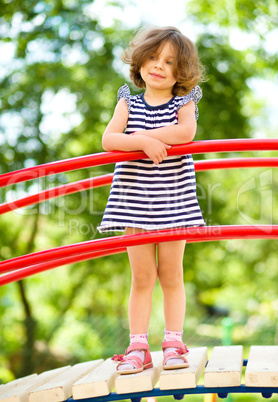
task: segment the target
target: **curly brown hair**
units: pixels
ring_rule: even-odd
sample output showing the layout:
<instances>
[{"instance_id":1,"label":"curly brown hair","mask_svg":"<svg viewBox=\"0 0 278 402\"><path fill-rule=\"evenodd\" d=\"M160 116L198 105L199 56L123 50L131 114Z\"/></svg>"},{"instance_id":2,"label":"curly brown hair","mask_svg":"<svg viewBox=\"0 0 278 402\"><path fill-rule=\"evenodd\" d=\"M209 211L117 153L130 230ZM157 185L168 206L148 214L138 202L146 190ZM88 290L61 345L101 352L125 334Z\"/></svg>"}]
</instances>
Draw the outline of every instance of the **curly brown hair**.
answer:
<instances>
[{"instance_id":1,"label":"curly brown hair","mask_svg":"<svg viewBox=\"0 0 278 402\"><path fill-rule=\"evenodd\" d=\"M161 28L157 27L141 30L137 33L124 53L122 59L125 63L130 65L130 78L138 88L145 88L145 83L141 77L140 70L144 63L153 55L157 54L162 46L169 41L173 46L177 57L177 61L174 66L173 74L177 83L173 86L173 95L183 96L189 93L200 81L204 80L204 68L200 62L198 56L197 49L190 39L183 35L177 28L169 26Z\"/></svg>"}]
</instances>

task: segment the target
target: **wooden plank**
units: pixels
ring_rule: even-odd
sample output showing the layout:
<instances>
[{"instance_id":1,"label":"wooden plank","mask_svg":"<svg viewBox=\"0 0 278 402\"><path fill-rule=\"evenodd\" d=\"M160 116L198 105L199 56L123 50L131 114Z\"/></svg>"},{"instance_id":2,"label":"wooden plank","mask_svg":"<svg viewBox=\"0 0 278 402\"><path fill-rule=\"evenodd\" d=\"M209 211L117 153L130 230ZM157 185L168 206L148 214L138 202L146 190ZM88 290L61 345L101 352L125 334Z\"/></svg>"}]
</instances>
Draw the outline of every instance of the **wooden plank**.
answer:
<instances>
[{"instance_id":1,"label":"wooden plank","mask_svg":"<svg viewBox=\"0 0 278 402\"><path fill-rule=\"evenodd\" d=\"M197 348L191 348L187 357L189 364L189 368L170 370L161 370L159 381L161 390L175 389L192 388L196 388L199 379L204 369L207 362L207 347L201 347Z\"/></svg>"},{"instance_id":2,"label":"wooden plank","mask_svg":"<svg viewBox=\"0 0 278 402\"><path fill-rule=\"evenodd\" d=\"M36 388L30 392L29 397L29 402L38 402L36 401L45 402L59 402L64 401L69 398L72 394L72 384L102 363L104 359L99 359L99 360L76 364L68 370L56 376L51 379L46 383Z\"/></svg>"},{"instance_id":3,"label":"wooden plank","mask_svg":"<svg viewBox=\"0 0 278 402\"><path fill-rule=\"evenodd\" d=\"M278 387L278 346L251 346L248 361L245 374L245 386L274 387Z\"/></svg>"},{"instance_id":4,"label":"wooden plank","mask_svg":"<svg viewBox=\"0 0 278 402\"><path fill-rule=\"evenodd\" d=\"M65 367L60 368L53 370L47 371L30 379L26 381L20 382L14 387L8 390L0 395L0 401L11 402L28 402L28 396L31 391L36 387L46 382L53 377L69 369L70 365Z\"/></svg>"},{"instance_id":5,"label":"wooden plank","mask_svg":"<svg viewBox=\"0 0 278 402\"><path fill-rule=\"evenodd\" d=\"M27 381L37 376L37 374L33 374L31 375L14 380L8 383L4 384L0 386L0 395L6 392L10 389L18 385L19 384L23 384L25 380L26 381Z\"/></svg>"},{"instance_id":6,"label":"wooden plank","mask_svg":"<svg viewBox=\"0 0 278 402\"><path fill-rule=\"evenodd\" d=\"M240 344L239 346L220 346L214 348L210 359L204 373L204 387L220 387L237 386L241 385L241 380L243 361L243 348Z\"/></svg>"},{"instance_id":7,"label":"wooden plank","mask_svg":"<svg viewBox=\"0 0 278 402\"><path fill-rule=\"evenodd\" d=\"M115 379L117 375L116 369L118 362L108 359L104 362L94 370L89 373L73 384L72 389L72 394L74 399L83 399L92 397L103 396L108 395L112 390L115 386Z\"/></svg>"},{"instance_id":8,"label":"wooden plank","mask_svg":"<svg viewBox=\"0 0 278 402\"><path fill-rule=\"evenodd\" d=\"M151 352L154 368L147 369L140 373L135 374L119 375L116 378L115 383L116 393L118 394L136 392L140 392L152 390L159 379L159 375L162 369L163 354L162 351L157 352Z\"/></svg>"}]
</instances>

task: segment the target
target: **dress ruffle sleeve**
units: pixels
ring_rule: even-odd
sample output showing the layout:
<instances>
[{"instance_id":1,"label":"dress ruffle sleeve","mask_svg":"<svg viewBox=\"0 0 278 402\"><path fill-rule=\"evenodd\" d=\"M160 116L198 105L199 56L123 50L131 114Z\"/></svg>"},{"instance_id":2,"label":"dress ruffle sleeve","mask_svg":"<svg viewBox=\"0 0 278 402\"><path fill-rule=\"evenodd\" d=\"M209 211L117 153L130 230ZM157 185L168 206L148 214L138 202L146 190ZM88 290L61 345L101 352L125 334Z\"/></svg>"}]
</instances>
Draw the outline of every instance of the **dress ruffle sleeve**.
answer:
<instances>
[{"instance_id":1,"label":"dress ruffle sleeve","mask_svg":"<svg viewBox=\"0 0 278 402\"><path fill-rule=\"evenodd\" d=\"M127 84L124 84L123 86L119 88L117 95L117 98L118 102L123 98L125 99L128 107L128 111L130 112L131 100L131 95L130 90Z\"/></svg>"},{"instance_id":2,"label":"dress ruffle sleeve","mask_svg":"<svg viewBox=\"0 0 278 402\"><path fill-rule=\"evenodd\" d=\"M201 88L197 85L192 89L190 93L182 97L181 96L181 100L178 106L178 109L185 105L186 104L191 100L193 100L195 104L195 119L198 120L199 114L197 104L200 100L202 97L202 92Z\"/></svg>"}]
</instances>

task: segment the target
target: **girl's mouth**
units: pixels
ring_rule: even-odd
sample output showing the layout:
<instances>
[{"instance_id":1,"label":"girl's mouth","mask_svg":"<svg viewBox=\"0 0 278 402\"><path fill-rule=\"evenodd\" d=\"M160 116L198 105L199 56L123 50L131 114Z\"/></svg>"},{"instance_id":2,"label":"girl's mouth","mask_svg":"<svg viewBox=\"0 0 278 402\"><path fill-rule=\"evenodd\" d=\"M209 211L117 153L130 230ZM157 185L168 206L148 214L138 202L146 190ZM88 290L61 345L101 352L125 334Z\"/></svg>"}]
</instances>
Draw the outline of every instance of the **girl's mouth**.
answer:
<instances>
[{"instance_id":1,"label":"girl's mouth","mask_svg":"<svg viewBox=\"0 0 278 402\"><path fill-rule=\"evenodd\" d=\"M158 74L152 73L149 74L154 78L159 79L163 79L164 77Z\"/></svg>"}]
</instances>

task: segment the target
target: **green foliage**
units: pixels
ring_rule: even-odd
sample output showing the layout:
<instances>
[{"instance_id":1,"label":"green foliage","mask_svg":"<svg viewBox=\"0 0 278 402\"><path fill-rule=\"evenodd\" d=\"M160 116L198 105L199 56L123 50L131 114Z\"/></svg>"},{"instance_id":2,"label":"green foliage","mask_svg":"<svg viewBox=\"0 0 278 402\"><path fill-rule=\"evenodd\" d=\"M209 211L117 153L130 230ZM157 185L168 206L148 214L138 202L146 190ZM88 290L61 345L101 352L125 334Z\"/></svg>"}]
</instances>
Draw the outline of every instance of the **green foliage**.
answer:
<instances>
[{"instance_id":1,"label":"green foliage","mask_svg":"<svg viewBox=\"0 0 278 402\"><path fill-rule=\"evenodd\" d=\"M201 56L202 62L206 67L207 80L202 87L204 96L200 104L200 120L198 123L198 132L201 139L217 139L242 138L250 136L250 127L248 123L248 117L243 113L244 97L248 96L249 90L247 81L254 73L254 67L244 60L244 53L234 50L229 44L226 38L220 35L204 34L199 37L197 44L199 52Z\"/></svg>"},{"instance_id":2,"label":"green foliage","mask_svg":"<svg viewBox=\"0 0 278 402\"><path fill-rule=\"evenodd\" d=\"M1 71L0 161L1 173L71 157L101 152L101 136L115 106L117 89L127 80L116 62L121 49L129 42L129 32L119 24L104 29L90 13L90 2L85 0L9 1L0 0L1 14L0 48L12 51L13 55ZM128 327L127 318L130 272L126 254L120 254L52 270L0 288L0 348L1 382L33 372L39 372L73 362L110 356L114 353L122 353L128 342ZM203 98L199 105L200 115L196 140L236 138L246 138L256 135L251 119L262 112L260 102L254 98L248 81L254 77L273 76L276 56L267 54L263 47L264 39L260 26L272 28L276 7L275 1L250 3L222 1L210 2L204 1L191 3L191 16L204 27L197 43L202 63L206 66L207 80L202 86ZM237 324L233 341L245 343L243 327L248 329L249 340L256 340L256 335L268 327L271 341L277 337L273 324L277 318L276 281L278 275L275 242L247 240L187 245L184 261L184 271L187 291L188 317L186 321L186 336L192 344L215 344L221 342L221 320L207 319L208 314L231 314ZM106 187L92 190L70 195L1 216L0 225L0 256L2 260L44 249L99 238L96 228L101 219L109 191ZM277 175L273 169L246 170L205 172L197 174L199 199L207 225L277 223ZM65 183L112 172L114 166L103 166L39 179L1 189L0 194L1 203ZM159 349L164 326L161 290L156 286L150 337L152 348ZM229 26L254 32L259 38L258 47L241 51L233 48L229 40ZM216 155L204 155L193 158L208 158Z\"/></svg>"},{"instance_id":3,"label":"green foliage","mask_svg":"<svg viewBox=\"0 0 278 402\"><path fill-rule=\"evenodd\" d=\"M190 5L190 9L193 14L205 24L210 24L215 23L222 27L229 28L227 27L238 28L244 31L244 30L261 34L266 30L273 29L277 22L276 15L277 17L278 6L275 0L258 1L254 4L252 1L246 0L236 0L232 2L228 0L217 0L213 2L207 0L203 0L200 2L191 1Z\"/></svg>"}]
</instances>

